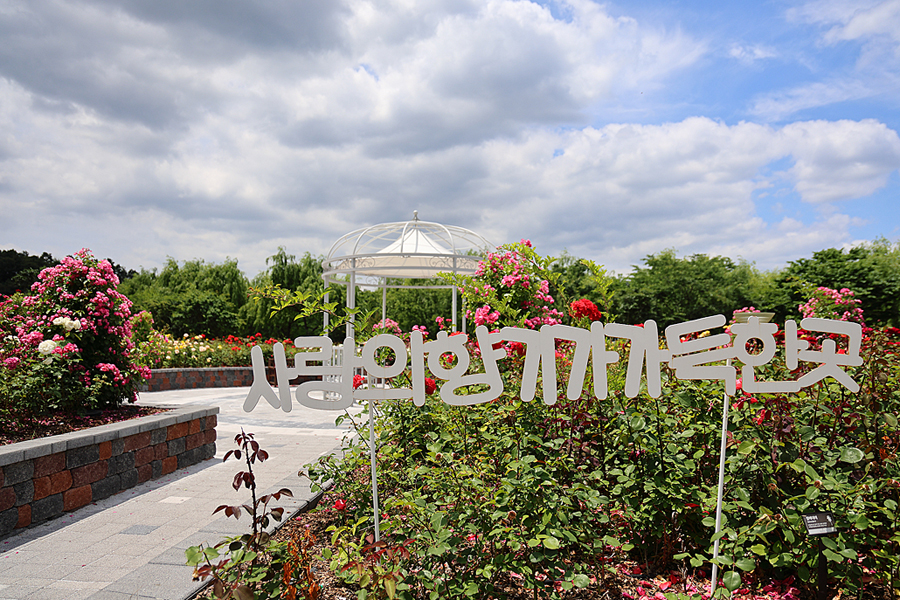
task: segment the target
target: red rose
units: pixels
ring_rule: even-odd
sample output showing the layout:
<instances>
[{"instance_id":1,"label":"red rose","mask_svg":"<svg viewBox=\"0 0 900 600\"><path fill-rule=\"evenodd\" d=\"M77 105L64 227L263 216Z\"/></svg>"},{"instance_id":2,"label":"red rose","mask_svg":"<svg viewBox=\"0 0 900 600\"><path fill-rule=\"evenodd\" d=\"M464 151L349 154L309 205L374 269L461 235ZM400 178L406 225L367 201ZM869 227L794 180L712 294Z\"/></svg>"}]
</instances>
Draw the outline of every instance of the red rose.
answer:
<instances>
[{"instance_id":1,"label":"red rose","mask_svg":"<svg viewBox=\"0 0 900 600\"><path fill-rule=\"evenodd\" d=\"M429 378L425 378L425 387L426 395L432 395L436 390L436 383L433 379Z\"/></svg>"},{"instance_id":2,"label":"red rose","mask_svg":"<svg viewBox=\"0 0 900 600\"><path fill-rule=\"evenodd\" d=\"M602 313L593 302L587 299L580 299L571 303L570 308L570 314L575 318L587 318L591 321L600 321L602 318Z\"/></svg>"},{"instance_id":3,"label":"red rose","mask_svg":"<svg viewBox=\"0 0 900 600\"><path fill-rule=\"evenodd\" d=\"M353 380L353 388L354 390L358 388L365 382L365 378L361 375L354 375Z\"/></svg>"},{"instance_id":4,"label":"red rose","mask_svg":"<svg viewBox=\"0 0 900 600\"><path fill-rule=\"evenodd\" d=\"M342 499L337 499L339 500L336 500L333 506L334 509L339 511L343 511L346 507L346 501Z\"/></svg>"}]
</instances>

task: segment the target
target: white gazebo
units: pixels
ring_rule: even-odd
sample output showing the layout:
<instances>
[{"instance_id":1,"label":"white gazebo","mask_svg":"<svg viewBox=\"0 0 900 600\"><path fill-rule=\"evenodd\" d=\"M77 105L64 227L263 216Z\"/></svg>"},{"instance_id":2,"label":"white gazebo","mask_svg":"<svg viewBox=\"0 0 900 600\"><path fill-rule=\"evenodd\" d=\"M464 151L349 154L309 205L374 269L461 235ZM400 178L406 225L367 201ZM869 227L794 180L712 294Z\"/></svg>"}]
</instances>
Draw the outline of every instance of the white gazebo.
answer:
<instances>
[{"instance_id":1,"label":"white gazebo","mask_svg":"<svg viewBox=\"0 0 900 600\"><path fill-rule=\"evenodd\" d=\"M386 289L406 287L388 283L388 279L430 279L440 272L474 274L483 253L495 247L480 235L464 228L419 220L416 210L412 221L385 223L357 230L343 236L334 243L323 262L323 278L326 287L331 284L347 285L347 308L356 307L356 288L360 286L382 288L382 319L386 318ZM450 285L429 284L421 287L428 289L452 289L452 328L457 329L457 288ZM353 337L353 323L347 325L347 337Z\"/></svg>"}]
</instances>

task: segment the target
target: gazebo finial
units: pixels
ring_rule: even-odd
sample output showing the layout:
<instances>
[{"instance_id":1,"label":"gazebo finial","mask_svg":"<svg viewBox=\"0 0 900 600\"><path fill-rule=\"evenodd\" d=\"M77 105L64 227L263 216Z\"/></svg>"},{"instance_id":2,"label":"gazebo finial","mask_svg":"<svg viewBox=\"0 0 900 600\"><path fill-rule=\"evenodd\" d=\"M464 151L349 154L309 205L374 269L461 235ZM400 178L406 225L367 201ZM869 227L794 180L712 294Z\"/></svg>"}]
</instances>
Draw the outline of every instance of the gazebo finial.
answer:
<instances>
[{"instance_id":1,"label":"gazebo finial","mask_svg":"<svg viewBox=\"0 0 900 600\"><path fill-rule=\"evenodd\" d=\"M418 221L418 212L419 211L415 210L413 212L414 217L414 221Z\"/></svg>"}]
</instances>

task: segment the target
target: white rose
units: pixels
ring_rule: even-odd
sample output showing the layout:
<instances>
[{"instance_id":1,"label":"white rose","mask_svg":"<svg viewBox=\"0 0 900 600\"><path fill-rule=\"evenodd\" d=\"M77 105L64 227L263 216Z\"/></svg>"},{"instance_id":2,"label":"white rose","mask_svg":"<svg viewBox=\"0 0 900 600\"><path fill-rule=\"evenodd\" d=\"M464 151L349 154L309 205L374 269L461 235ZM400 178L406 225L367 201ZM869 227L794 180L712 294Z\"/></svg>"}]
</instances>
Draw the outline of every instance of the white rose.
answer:
<instances>
[{"instance_id":1,"label":"white rose","mask_svg":"<svg viewBox=\"0 0 900 600\"><path fill-rule=\"evenodd\" d=\"M66 319L62 317L58 317L54 319L53 319L52 323L57 326L62 325L63 325Z\"/></svg>"},{"instance_id":2,"label":"white rose","mask_svg":"<svg viewBox=\"0 0 900 600\"><path fill-rule=\"evenodd\" d=\"M38 345L38 349L39 353L46 355L50 354L56 349L58 345L56 341L50 340L44 340Z\"/></svg>"},{"instance_id":3,"label":"white rose","mask_svg":"<svg viewBox=\"0 0 900 600\"><path fill-rule=\"evenodd\" d=\"M82 326L82 325L80 321L81 320L75 320L73 321L74 325L74 329L79 332Z\"/></svg>"}]
</instances>

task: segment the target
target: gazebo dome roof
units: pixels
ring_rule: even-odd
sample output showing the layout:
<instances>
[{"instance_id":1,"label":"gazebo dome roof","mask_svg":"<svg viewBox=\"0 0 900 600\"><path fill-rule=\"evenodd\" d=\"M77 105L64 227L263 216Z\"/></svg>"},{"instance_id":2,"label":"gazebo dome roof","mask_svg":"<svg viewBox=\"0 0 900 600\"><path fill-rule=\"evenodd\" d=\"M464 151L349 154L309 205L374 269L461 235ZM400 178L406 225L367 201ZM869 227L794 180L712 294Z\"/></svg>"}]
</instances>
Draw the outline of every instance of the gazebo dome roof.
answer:
<instances>
[{"instance_id":1,"label":"gazebo dome roof","mask_svg":"<svg viewBox=\"0 0 900 600\"><path fill-rule=\"evenodd\" d=\"M474 273L483 252L494 246L479 234L464 228L419 220L415 210L413 220L375 225L348 233L334 243L323 262L323 275L326 283L345 283L335 276L354 273L355 277L370 278L390 278L421 279L434 277L437 272Z\"/></svg>"}]
</instances>

